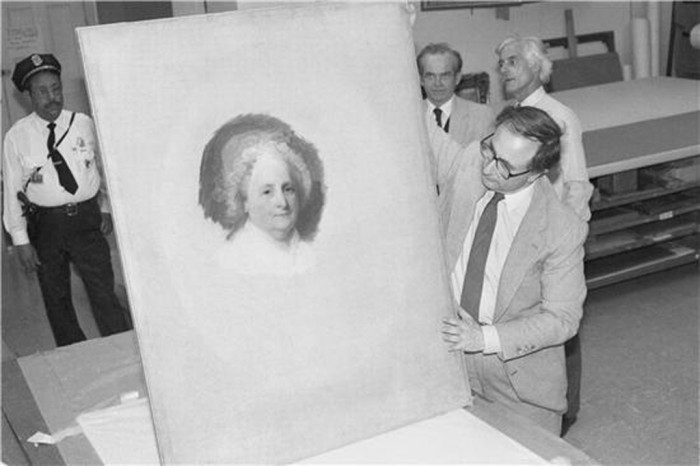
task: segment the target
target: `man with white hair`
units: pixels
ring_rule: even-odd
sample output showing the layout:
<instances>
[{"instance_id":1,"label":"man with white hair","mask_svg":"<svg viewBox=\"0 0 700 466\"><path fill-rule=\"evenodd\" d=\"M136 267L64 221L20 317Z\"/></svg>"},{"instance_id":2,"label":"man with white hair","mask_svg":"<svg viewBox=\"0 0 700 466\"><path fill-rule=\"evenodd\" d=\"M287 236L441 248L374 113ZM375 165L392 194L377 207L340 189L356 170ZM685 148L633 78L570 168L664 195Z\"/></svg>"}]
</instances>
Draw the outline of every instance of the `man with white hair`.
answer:
<instances>
[{"instance_id":1,"label":"man with white hair","mask_svg":"<svg viewBox=\"0 0 700 466\"><path fill-rule=\"evenodd\" d=\"M544 44L537 37L524 37L512 36L505 39L496 49L496 53L499 57L498 66L507 98L515 99L515 105L537 107L547 112L559 125L563 132L560 169L558 173L551 173L549 176L559 197L586 221L590 219L589 202L593 189L588 177L580 121L573 111L546 93L543 86L550 78L552 71L552 63L546 55Z\"/></svg>"},{"instance_id":2,"label":"man with white hair","mask_svg":"<svg viewBox=\"0 0 700 466\"><path fill-rule=\"evenodd\" d=\"M586 221L590 219L589 201L593 191L587 172L580 121L573 111L546 93L543 85L548 82L552 72L552 62L546 55L545 46L539 38L529 37L509 36L496 49L496 53L499 57L498 66L506 96L515 101L513 105L537 107L545 111L555 120L562 130L560 170L551 170L548 175L557 194L562 201L573 209L579 217ZM568 410L563 417L562 435L565 435L569 428L576 420L579 409L580 398L581 357L579 337L578 334L566 343L566 358L568 387L567 392Z\"/></svg>"}]
</instances>

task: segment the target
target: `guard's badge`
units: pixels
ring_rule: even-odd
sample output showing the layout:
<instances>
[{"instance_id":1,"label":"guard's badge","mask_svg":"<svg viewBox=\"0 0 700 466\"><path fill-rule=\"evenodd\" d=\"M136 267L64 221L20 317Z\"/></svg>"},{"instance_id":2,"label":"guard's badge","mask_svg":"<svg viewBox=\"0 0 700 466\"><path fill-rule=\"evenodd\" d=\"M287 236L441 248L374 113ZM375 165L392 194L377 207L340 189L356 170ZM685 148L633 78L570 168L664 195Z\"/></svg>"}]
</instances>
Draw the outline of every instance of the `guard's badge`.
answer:
<instances>
[{"instance_id":1,"label":"guard's badge","mask_svg":"<svg viewBox=\"0 0 700 466\"><path fill-rule=\"evenodd\" d=\"M38 67L39 66L43 63L42 58L37 54L35 54L31 56L31 60L34 65L34 66Z\"/></svg>"},{"instance_id":2,"label":"guard's badge","mask_svg":"<svg viewBox=\"0 0 700 466\"><path fill-rule=\"evenodd\" d=\"M88 169L90 168L92 164L92 160L89 160L87 159L83 162L85 163L85 167Z\"/></svg>"},{"instance_id":3,"label":"guard's badge","mask_svg":"<svg viewBox=\"0 0 700 466\"><path fill-rule=\"evenodd\" d=\"M36 171L30 175L30 182L35 183L42 183L43 181L43 175L40 173Z\"/></svg>"}]
</instances>

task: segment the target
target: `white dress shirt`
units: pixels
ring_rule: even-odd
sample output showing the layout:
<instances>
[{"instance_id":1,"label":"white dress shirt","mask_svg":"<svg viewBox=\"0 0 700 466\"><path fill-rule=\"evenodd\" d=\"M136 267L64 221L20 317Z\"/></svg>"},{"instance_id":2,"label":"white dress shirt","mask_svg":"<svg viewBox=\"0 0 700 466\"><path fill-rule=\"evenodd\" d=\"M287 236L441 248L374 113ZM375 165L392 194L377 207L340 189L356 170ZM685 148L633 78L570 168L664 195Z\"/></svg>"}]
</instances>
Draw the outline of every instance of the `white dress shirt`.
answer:
<instances>
[{"instance_id":1,"label":"white dress shirt","mask_svg":"<svg viewBox=\"0 0 700 466\"><path fill-rule=\"evenodd\" d=\"M535 107L545 111L561 128L563 135L561 141L561 158L560 162L561 172L559 177L551 181L557 195L563 202L573 208L579 217L587 222L590 218L589 200L593 192L593 187L589 180L582 138L582 130L580 121L573 111L546 93L543 87L540 87L522 101L519 105Z\"/></svg>"},{"instance_id":2,"label":"white dress shirt","mask_svg":"<svg viewBox=\"0 0 700 466\"><path fill-rule=\"evenodd\" d=\"M451 115L452 111L452 106L454 99L454 94L450 99L439 107L442 111L441 121L443 129L449 119ZM433 112L436 107L429 99L426 99L426 104L427 109L425 117L430 129L431 126L438 127L435 116Z\"/></svg>"},{"instance_id":3,"label":"white dress shirt","mask_svg":"<svg viewBox=\"0 0 700 466\"><path fill-rule=\"evenodd\" d=\"M479 322L482 326L485 345L484 354L498 353L501 349L500 340L493 321L500 277L514 238L531 202L534 190L534 183L515 193L505 194L504 198L497 205L497 219L485 266L485 272L482 293L479 308ZM476 203L474 215L466 236L462 250L451 276L453 293L458 303L461 299L462 289L474 236L484 208L493 196L493 191L489 191Z\"/></svg>"},{"instance_id":4,"label":"white dress shirt","mask_svg":"<svg viewBox=\"0 0 700 466\"><path fill-rule=\"evenodd\" d=\"M55 122L56 143L66 134L63 140L57 148L65 160L78 185L77 191L72 195L59 184L57 173L48 155L47 140L50 132L47 126L49 122L32 113L16 122L7 133L4 140L3 163L4 205L3 218L5 226L12 238L14 246L29 243L26 228L26 221L22 214L21 205L17 198L17 191L24 191L31 202L44 207L50 207L89 200L102 190L105 195L101 179L98 152L93 122L89 116L77 112L70 130L69 125L72 112L63 110ZM106 196L101 196L100 200L103 210L107 210Z\"/></svg>"}]
</instances>

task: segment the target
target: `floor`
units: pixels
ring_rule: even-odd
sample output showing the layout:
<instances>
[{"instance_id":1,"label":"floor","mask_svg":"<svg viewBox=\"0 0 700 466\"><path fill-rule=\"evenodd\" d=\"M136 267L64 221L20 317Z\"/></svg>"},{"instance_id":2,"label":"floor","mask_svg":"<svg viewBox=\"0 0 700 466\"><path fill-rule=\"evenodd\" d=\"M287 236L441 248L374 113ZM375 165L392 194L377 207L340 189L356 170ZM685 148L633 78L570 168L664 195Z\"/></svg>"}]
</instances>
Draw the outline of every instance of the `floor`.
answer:
<instances>
[{"instance_id":1,"label":"floor","mask_svg":"<svg viewBox=\"0 0 700 466\"><path fill-rule=\"evenodd\" d=\"M698 443L698 336L700 272L696 263L589 292L580 334L583 362L581 409L577 423L573 425L565 439L605 465L697 465L699 460Z\"/></svg>"},{"instance_id":2,"label":"floor","mask_svg":"<svg viewBox=\"0 0 700 466\"><path fill-rule=\"evenodd\" d=\"M589 292L581 331L583 359L582 402L578 421L570 430L565 439L605 465L643 465L698 464L698 289L700 273L696 263ZM2 354L4 360L54 348L53 340L44 313L36 281L21 273L11 250L3 248L2 267ZM76 277L76 301L81 323L89 338L98 334L80 281ZM126 299L118 258L113 254L120 298ZM3 460L11 465L10 453L3 450Z\"/></svg>"},{"instance_id":3,"label":"floor","mask_svg":"<svg viewBox=\"0 0 700 466\"><path fill-rule=\"evenodd\" d=\"M56 347L44 309L39 287L36 276L23 273L13 248L7 248L3 236L2 261L2 359L25 356L34 352L51 350ZM75 308L82 328L87 338L98 338L100 335L92 315L86 292L81 280L76 273L72 273L71 280ZM108 236L116 284L115 291L122 305L128 308L128 302L121 263L116 245L115 234Z\"/></svg>"}]
</instances>

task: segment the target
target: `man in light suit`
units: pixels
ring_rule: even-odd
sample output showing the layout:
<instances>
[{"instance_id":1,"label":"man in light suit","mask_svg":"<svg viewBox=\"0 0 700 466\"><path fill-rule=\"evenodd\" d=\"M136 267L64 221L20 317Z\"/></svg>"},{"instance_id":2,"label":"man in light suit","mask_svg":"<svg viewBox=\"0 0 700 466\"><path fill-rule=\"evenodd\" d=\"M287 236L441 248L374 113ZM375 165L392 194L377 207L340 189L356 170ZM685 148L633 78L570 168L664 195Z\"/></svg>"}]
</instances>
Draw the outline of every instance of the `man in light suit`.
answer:
<instances>
[{"instance_id":1,"label":"man in light suit","mask_svg":"<svg viewBox=\"0 0 700 466\"><path fill-rule=\"evenodd\" d=\"M590 220L589 202L594 188L589 180L582 138L581 124L576 114L569 108L545 92L543 85L549 81L553 67L551 60L547 57L545 47L542 41L536 37L509 36L496 47L496 53L499 57L498 66L506 96L512 100L510 104L536 107L546 111L558 124L562 130L560 170L549 172L548 176L560 198L576 212L584 220Z\"/></svg>"},{"instance_id":2,"label":"man in light suit","mask_svg":"<svg viewBox=\"0 0 700 466\"><path fill-rule=\"evenodd\" d=\"M455 95L455 89L461 78L462 60L460 54L445 43L426 45L417 56L417 63L420 75L420 80L426 94L424 102L424 109L426 121L429 127L439 126L457 142L464 146L474 141L479 140L493 131L494 115L493 111L489 106L469 101Z\"/></svg>"},{"instance_id":3,"label":"man in light suit","mask_svg":"<svg viewBox=\"0 0 700 466\"><path fill-rule=\"evenodd\" d=\"M447 319L442 332L452 351L463 351L472 388L477 396L474 402L492 402L502 404L559 436L562 416L566 409L566 376L563 343L577 332L586 291L583 269L584 243L588 230L587 224L559 200L546 174L559 160L561 130L546 112L533 107L508 107L497 117L495 133L459 152L458 148L435 131L430 136L444 158L441 174L446 180L439 200L442 220L445 229L447 262L459 318Z\"/></svg>"}]
</instances>

